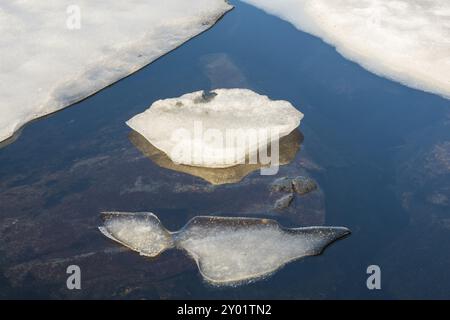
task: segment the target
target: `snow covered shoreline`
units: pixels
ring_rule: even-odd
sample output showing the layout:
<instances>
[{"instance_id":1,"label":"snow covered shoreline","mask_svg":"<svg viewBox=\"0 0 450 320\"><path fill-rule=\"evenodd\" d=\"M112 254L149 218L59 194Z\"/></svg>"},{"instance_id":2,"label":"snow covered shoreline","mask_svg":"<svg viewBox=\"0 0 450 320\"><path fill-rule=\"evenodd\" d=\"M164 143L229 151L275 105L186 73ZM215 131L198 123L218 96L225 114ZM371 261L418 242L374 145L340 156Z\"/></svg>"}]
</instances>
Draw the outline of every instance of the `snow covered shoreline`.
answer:
<instances>
[{"instance_id":1,"label":"snow covered shoreline","mask_svg":"<svg viewBox=\"0 0 450 320\"><path fill-rule=\"evenodd\" d=\"M242 0L293 24L298 29L318 37L333 46L345 57L359 64L368 70L376 74L399 82L413 88L422 90L450 98L450 1L446 0L278 0Z\"/></svg>"},{"instance_id":2,"label":"snow covered shoreline","mask_svg":"<svg viewBox=\"0 0 450 320\"><path fill-rule=\"evenodd\" d=\"M28 122L60 110L82 100L142 68L213 26L218 20L233 7L224 0L169 0L165 1L149 0L144 1L132 0L125 3L121 1L96 1L78 0L80 28L70 29L67 24L73 12L67 10L72 4L71 0L44 0L40 1L13 1L0 3L0 29L2 33L0 40L0 104L0 142L9 139Z\"/></svg>"}]
</instances>

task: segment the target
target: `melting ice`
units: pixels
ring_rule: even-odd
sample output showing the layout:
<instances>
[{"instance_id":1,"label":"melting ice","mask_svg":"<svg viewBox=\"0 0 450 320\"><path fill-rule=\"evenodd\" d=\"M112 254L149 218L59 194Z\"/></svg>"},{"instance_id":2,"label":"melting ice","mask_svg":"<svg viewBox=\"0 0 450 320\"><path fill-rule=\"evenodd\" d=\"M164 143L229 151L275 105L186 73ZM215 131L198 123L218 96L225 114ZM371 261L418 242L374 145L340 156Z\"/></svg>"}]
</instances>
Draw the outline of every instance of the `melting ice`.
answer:
<instances>
[{"instance_id":1,"label":"melting ice","mask_svg":"<svg viewBox=\"0 0 450 320\"><path fill-rule=\"evenodd\" d=\"M154 257L173 245L171 235L161 224L158 218L154 215L150 213L105 213L103 216L104 226L99 228L104 235L112 239L133 250L138 251L142 255Z\"/></svg>"},{"instance_id":2,"label":"melting ice","mask_svg":"<svg viewBox=\"0 0 450 320\"><path fill-rule=\"evenodd\" d=\"M248 89L217 89L208 93L202 91L186 94L177 98L156 101L148 110L130 119L127 123L132 129L139 133L157 148L165 153L174 163L200 167L225 168L246 163L250 157L250 164L271 143L278 147L279 139L289 134L300 125L303 114L297 110L287 101L273 101L266 96L260 95ZM278 156L278 150L272 153Z\"/></svg>"},{"instance_id":3,"label":"melting ice","mask_svg":"<svg viewBox=\"0 0 450 320\"><path fill-rule=\"evenodd\" d=\"M38 0L32 1L6 0L0 2L0 142L10 137L26 122L61 109L94 93L137 70L213 25L231 7L225 0L127 0L90 1L86 0ZM73 21L79 17L79 24ZM72 9L74 4L78 10Z\"/></svg>"},{"instance_id":4,"label":"melting ice","mask_svg":"<svg viewBox=\"0 0 450 320\"><path fill-rule=\"evenodd\" d=\"M375 73L395 80L412 87L441 95L450 99L450 1L446 0L289 0L243 0L281 18L290 22L299 29L319 37L337 48L340 53L371 71Z\"/></svg>"},{"instance_id":5,"label":"melting ice","mask_svg":"<svg viewBox=\"0 0 450 320\"><path fill-rule=\"evenodd\" d=\"M349 229L340 227L314 227L290 229L282 228L275 220L242 218L208 217L195 217L183 228L179 232L170 233L162 225L157 217L150 213L107 213L103 215L104 226L99 229L108 237L144 255L153 257L165 250L174 247L185 251L195 260L204 279L213 284L222 285L233 285L267 276L291 261L307 256L318 255L331 243L349 234Z\"/></svg>"}]
</instances>

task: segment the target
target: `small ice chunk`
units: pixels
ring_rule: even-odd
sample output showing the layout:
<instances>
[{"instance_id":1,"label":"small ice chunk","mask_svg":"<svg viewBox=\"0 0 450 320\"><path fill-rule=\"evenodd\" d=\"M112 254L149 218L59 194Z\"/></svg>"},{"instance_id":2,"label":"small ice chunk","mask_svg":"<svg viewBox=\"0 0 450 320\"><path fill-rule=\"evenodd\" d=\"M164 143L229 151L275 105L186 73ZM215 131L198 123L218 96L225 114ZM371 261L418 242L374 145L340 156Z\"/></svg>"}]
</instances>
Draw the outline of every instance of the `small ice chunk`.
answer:
<instances>
[{"instance_id":1,"label":"small ice chunk","mask_svg":"<svg viewBox=\"0 0 450 320\"><path fill-rule=\"evenodd\" d=\"M105 224L99 228L102 233L109 238L120 243L125 246L140 253L145 256L154 257L158 255L163 251L173 246L171 234L164 228L158 218L153 213L135 213L131 214L123 213L105 213L101 216Z\"/></svg>"},{"instance_id":2,"label":"small ice chunk","mask_svg":"<svg viewBox=\"0 0 450 320\"><path fill-rule=\"evenodd\" d=\"M200 271L206 280L212 283L233 285L241 282L264 277L274 272L289 262L306 256L319 255L326 246L349 233L347 228L319 227L291 229L282 229L275 220L240 218L203 217L195 217L180 234L176 246L183 248L197 261Z\"/></svg>"},{"instance_id":3,"label":"small ice chunk","mask_svg":"<svg viewBox=\"0 0 450 320\"><path fill-rule=\"evenodd\" d=\"M264 219L213 217L195 217L183 228L178 232L170 233L163 228L156 216L152 214L139 214L135 217L130 213L115 213L108 215L105 221L105 226L100 229L106 236L144 255L154 256L166 249L174 247L184 250L195 260L204 279L213 284L222 285L233 285L267 276L291 261L307 256L318 255L331 243L349 234L349 229L340 227L316 227L289 229L282 228L276 221Z\"/></svg>"},{"instance_id":4,"label":"small ice chunk","mask_svg":"<svg viewBox=\"0 0 450 320\"><path fill-rule=\"evenodd\" d=\"M186 94L178 98L155 101L149 109L127 121L127 125L147 139L154 146L165 153L174 163L200 167L225 168L247 163L248 158L254 158L255 154L267 147L270 143L287 135L300 125L303 114L297 110L288 101L272 101L266 96L260 95L248 89L218 89L208 93L202 91Z\"/></svg>"}]
</instances>

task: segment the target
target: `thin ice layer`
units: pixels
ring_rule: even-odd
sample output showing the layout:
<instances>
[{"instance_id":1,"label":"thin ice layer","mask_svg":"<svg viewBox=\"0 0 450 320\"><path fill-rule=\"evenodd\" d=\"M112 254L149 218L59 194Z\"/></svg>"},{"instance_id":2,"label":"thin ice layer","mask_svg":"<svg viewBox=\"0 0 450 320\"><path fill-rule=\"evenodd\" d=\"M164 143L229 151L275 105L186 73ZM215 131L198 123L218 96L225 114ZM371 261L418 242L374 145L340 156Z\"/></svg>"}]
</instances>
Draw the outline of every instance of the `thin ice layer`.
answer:
<instances>
[{"instance_id":1,"label":"thin ice layer","mask_svg":"<svg viewBox=\"0 0 450 320\"><path fill-rule=\"evenodd\" d=\"M303 114L297 110L288 101L273 101L266 96L260 95L248 89L217 89L207 93L202 91L186 94L180 97L156 101L149 109L129 120L126 124L147 139L154 146L165 153L174 163L194 166L216 168L225 168L246 163L246 157L253 154L266 147L275 135L277 140L287 135L300 125Z\"/></svg>"},{"instance_id":2,"label":"thin ice layer","mask_svg":"<svg viewBox=\"0 0 450 320\"><path fill-rule=\"evenodd\" d=\"M372 72L393 79L411 87L438 94L450 98L450 1L445 0L286 0L242 0L290 22L299 29L319 37L330 44L336 47L339 52L347 58L356 62Z\"/></svg>"},{"instance_id":3,"label":"thin ice layer","mask_svg":"<svg viewBox=\"0 0 450 320\"><path fill-rule=\"evenodd\" d=\"M223 0L135 0L123 1L117 0L99 1L79 0L75 1L63 0L9 0L0 2L0 141L7 139L24 124L29 121L61 109L92 94L137 70L213 25L231 6ZM77 21L78 11L80 19L79 30Z\"/></svg>"},{"instance_id":4,"label":"thin ice layer","mask_svg":"<svg viewBox=\"0 0 450 320\"><path fill-rule=\"evenodd\" d=\"M276 221L270 220L235 218L199 217L193 219L181 233L177 242L177 246L184 249L195 259L202 274L207 281L218 284L235 284L243 281L260 278L269 275L289 262L306 256L319 255L326 246L349 233L349 229L343 228L320 227L291 229L282 229Z\"/></svg>"},{"instance_id":5,"label":"thin ice layer","mask_svg":"<svg viewBox=\"0 0 450 320\"><path fill-rule=\"evenodd\" d=\"M207 281L215 284L232 285L266 276L270 274L291 261L307 256L318 255L331 243L350 233L349 229L336 227L316 227L292 229L282 229L276 221L264 219L210 217L195 217L180 231L170 234L162 226L154 214L148 214L147 220L144 214L138 214L136 219L132 213L116 214L109 215L105 222L105 226L100 228L106 236L142 254L152 256L174 246L185 251L196 261L202 275ZM168 240L169 234L172 240Z\"/></svg>"},{"instance_id":6,"label":"thin ice layer","mask_svg":"<svg viewBox=\"0 0 450 320\"><path fill-rule=\"evenodd\" d=\"M140 252L140 254L145 256L154 257L173 245L171 235L162 225L158 218L154 215L150 213L135 213L131 214L121 213L105 213L102 217L104 222L103 226L99 228L102 233L109 238L120 243L125 246L133 250Z\"/></svg>"}]
</instances>

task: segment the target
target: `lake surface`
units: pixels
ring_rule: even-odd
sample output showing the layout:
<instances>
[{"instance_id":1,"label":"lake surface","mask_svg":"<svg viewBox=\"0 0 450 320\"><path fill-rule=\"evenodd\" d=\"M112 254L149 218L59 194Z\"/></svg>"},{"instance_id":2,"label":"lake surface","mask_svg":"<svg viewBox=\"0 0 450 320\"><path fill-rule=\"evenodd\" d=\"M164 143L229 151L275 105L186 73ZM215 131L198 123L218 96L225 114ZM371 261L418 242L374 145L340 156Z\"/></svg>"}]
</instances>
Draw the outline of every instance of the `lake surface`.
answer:
<instances>
[{"instance_id":1,"label":"lake surface","mask_svg":"<svg viewBox=\"0 0 450 320\"><path fill-rule=\"evenodd\" d=\"M288 23L245 4L233 0L236 8L211 29L138 72L76 105L26 126L16 141L0 150L0 298L145 298L149 299L196 298L264 299L421 298L450 298L450 125L450 101L437 96L408 88L370 73L339 55L335 50L318 39L299 31ZM146 109L156 100L179 96L188 92L221 88L245 87L275 99L288 100L306 115L300 127L302 134L301 149L293 161L281 169L280 175L299 173L311 175L321 187L317 195L297 201L294 212L279 214L266 212L268 200L266 186L274 177L263 178L255 171L237 183L215 187L200 178L160 167L147 158L132 142L125 121ZM100 211L154 211L168 229L177 230L195 215L271 216L287 226L319 224L350 227L352 235L328 248L323 255L293 262L267 279L236 287L221 288L209 285L203 281L193 261L178 251L168 251L158 258L150 260L121 248L102 236L98 230ZM72 264L80 265L82 272L82 291L69 291L66 287L66 267ZM367 266L380 265L382 276L382 290L367 290Z\"/></svg>"}]
</instances>

